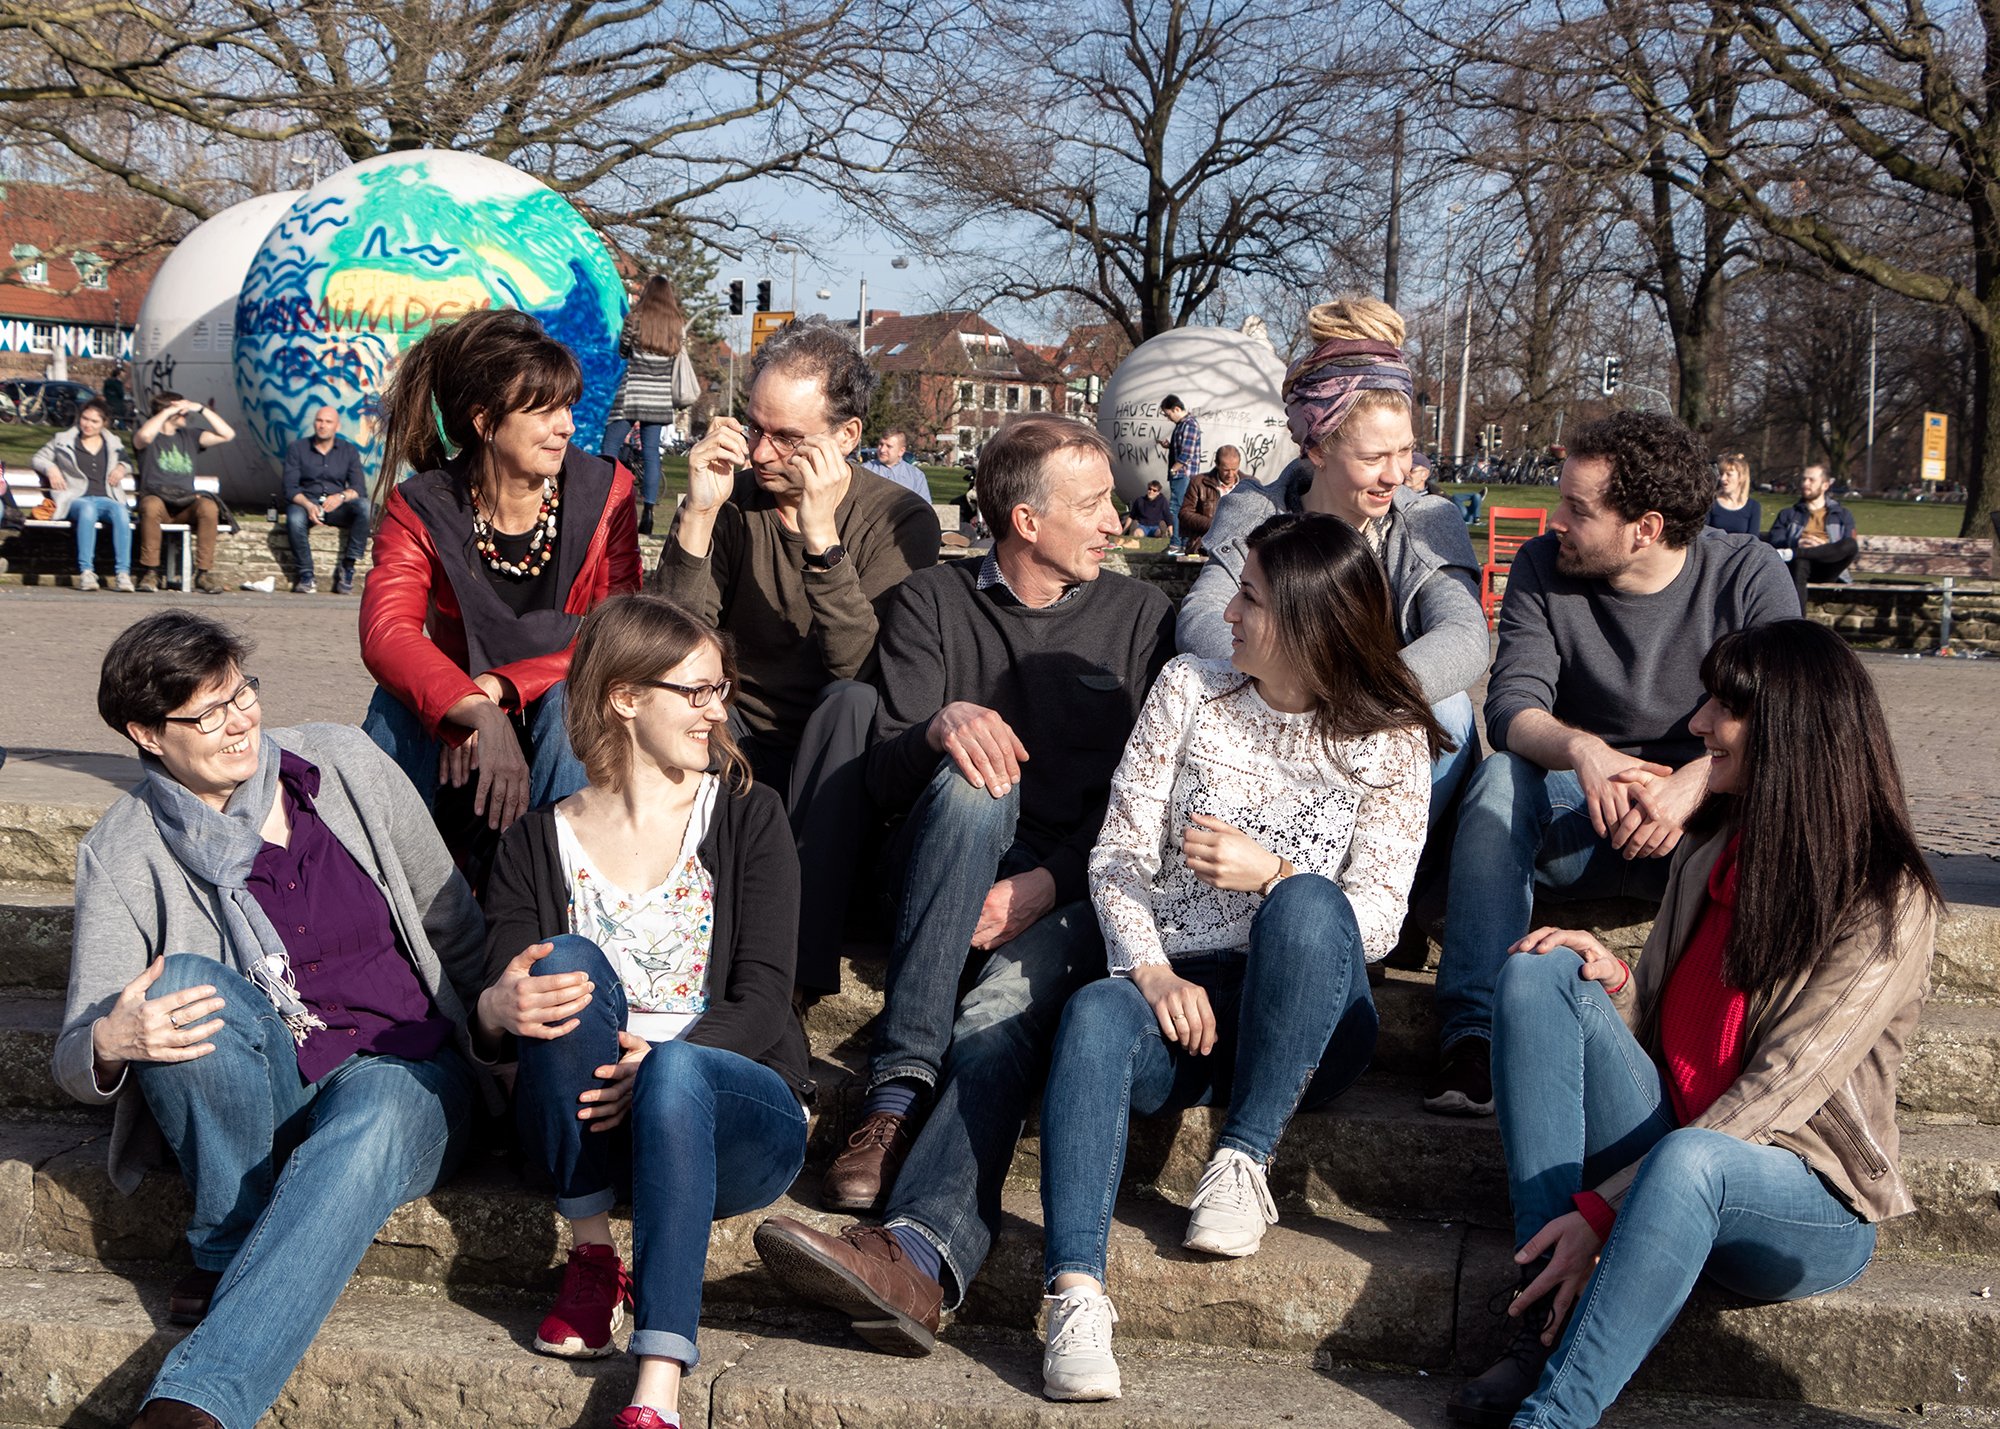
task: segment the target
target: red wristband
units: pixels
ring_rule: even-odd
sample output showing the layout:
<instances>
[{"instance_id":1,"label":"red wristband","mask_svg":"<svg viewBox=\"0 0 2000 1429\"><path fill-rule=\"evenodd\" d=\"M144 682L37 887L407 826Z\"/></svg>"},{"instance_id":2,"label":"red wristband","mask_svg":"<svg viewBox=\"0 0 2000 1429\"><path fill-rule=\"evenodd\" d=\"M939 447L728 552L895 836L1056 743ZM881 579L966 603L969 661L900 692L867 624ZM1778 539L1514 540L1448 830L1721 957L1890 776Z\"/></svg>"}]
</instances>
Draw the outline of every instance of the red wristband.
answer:
<instances>
[{"instance_id":1,"label":"red wristband","mask_svg":"<svg viewBox=\"0 0 2000 1429\"><path fill-rule=\"evenodd\" d=\"M1608 1240L1616 1218L1616 1211L1595 1191L1585 1191L1573 1195L1572 1202L1578 1213L1582 1215L1602 1243Z\"/></svg>"},{"instance_id":2,"label":"red wristband","mask_svg":"<svg viewBox=\"0 0 2000 1429\"><path fill-rule=\"evenodd\" d=\"M1623 959L1613 958L1618 962L1625 974L1616 987L1609 987L1605 989L1608 996L1615 996L1624 991L1631 979L1631 967Z\"/></svg>"}]
</instances>

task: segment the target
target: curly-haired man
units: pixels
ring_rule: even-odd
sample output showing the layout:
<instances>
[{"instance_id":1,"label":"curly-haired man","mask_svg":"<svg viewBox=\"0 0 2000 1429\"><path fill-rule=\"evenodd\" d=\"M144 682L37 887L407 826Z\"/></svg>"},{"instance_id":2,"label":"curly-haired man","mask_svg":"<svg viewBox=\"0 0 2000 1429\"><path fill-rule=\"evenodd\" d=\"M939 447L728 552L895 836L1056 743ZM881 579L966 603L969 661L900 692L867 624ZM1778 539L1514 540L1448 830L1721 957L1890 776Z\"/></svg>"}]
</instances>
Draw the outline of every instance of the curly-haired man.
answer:
<instances>
[{"instance_id":1,"label":"curly-haired man","mask_svg":"<svg viewBox=\"0 0 2000 1429\"><path fill-rule=\"evenodd\" d=\"M1705 699L1699 669L1712 643L1726 633L1800 615L1799 603L1781 560L1755 536L1702 534L1715 485L1709 455L1697 436L1668 416L1623 411L1582 427L1568 451L1548 532L1522 547L1509 572L1484 714L1492 753L1476 768L1458 813L1437 994L1443 1055L1425 1094L1425 1107L1446 1114L1487 1115L1493 1110L1489 1063L1492 993L1510 946L1528 933L1534 896L1660 898L1671 853L1706 790L1709 759L1688 721Z\"/></svg>"}]
</instances>

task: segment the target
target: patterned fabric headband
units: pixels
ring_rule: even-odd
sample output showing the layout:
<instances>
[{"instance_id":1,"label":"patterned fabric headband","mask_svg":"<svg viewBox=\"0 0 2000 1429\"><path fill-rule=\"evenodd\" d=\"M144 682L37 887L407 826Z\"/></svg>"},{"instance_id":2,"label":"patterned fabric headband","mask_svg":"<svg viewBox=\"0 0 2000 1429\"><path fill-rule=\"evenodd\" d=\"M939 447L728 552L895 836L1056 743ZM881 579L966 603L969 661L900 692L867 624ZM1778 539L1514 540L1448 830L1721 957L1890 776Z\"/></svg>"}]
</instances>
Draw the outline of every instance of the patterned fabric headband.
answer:
<instances>
[{"instance_id":1,"label":"patterned fabric headband","mask_svg":"<svg viewBox=\"0 0 2000 1429\"><path fill-rule=\"evenodd\" d=\"M1290 367L1282 388L1290 431L1302 451L1318 446L1333 435L1351 413L1362 392L1370 390L1396 391L1414 400L1412 372L1400 348L1390 343L1372 340L1328 339Z\"/></svg>"}]
</instances>

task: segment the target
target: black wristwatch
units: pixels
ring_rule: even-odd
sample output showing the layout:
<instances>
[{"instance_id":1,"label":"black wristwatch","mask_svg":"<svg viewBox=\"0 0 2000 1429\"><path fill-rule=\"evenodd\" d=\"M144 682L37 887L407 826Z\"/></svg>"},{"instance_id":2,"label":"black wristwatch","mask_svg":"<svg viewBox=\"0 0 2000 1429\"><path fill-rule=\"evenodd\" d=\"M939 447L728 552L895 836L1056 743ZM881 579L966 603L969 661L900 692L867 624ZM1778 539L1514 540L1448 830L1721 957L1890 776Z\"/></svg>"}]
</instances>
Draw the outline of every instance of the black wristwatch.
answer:
<instances>
[{"instance_id":1,"label":"black wristwatch","mask_svg":"<svg viewBox=\"0 0 2000 1429\"><path fill-rule=\"evenodd\" d=\"M803 554L803 563L806 568L822 572L829 571L838 566L845 558L847 554L843 545L835 542L818 555L808 551Z\"/></svg>"}]
</instances>

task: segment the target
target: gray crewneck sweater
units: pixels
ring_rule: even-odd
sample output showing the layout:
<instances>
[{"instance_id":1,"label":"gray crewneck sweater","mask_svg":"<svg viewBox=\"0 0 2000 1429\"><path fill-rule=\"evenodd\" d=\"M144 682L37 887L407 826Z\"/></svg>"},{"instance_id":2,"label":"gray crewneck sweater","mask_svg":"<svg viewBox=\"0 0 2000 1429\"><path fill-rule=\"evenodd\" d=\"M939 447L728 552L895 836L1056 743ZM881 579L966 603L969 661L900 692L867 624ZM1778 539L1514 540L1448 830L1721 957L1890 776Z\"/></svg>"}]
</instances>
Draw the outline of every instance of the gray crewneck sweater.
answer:
<instances>
[{"instance_id":1,"label":"gray crewneck sweater","mask_svg":"<svg viewBox=\"0 0 2000 1429\"><path fill-rule=\"evenodd\" d=\"M1665 589L1650 595L1621 595L1602 580L1565 576L1556 569L1558 537L1552 532L1529 541L1516 556L1508 577L1499 628L1499 645L1484 707L1488 738L1496 751L1506 751L1508 725L1521 710L1540 709L1637 757L1679 767L1701 754L1701 741L1688 730L1688 722L1705 698L1698 671L1709 648L1723 634L1801 615L1793 584L1776 552L1753 536L1712 533L1688 545L1683 570Z\"/></svg>"}]
</instances>

